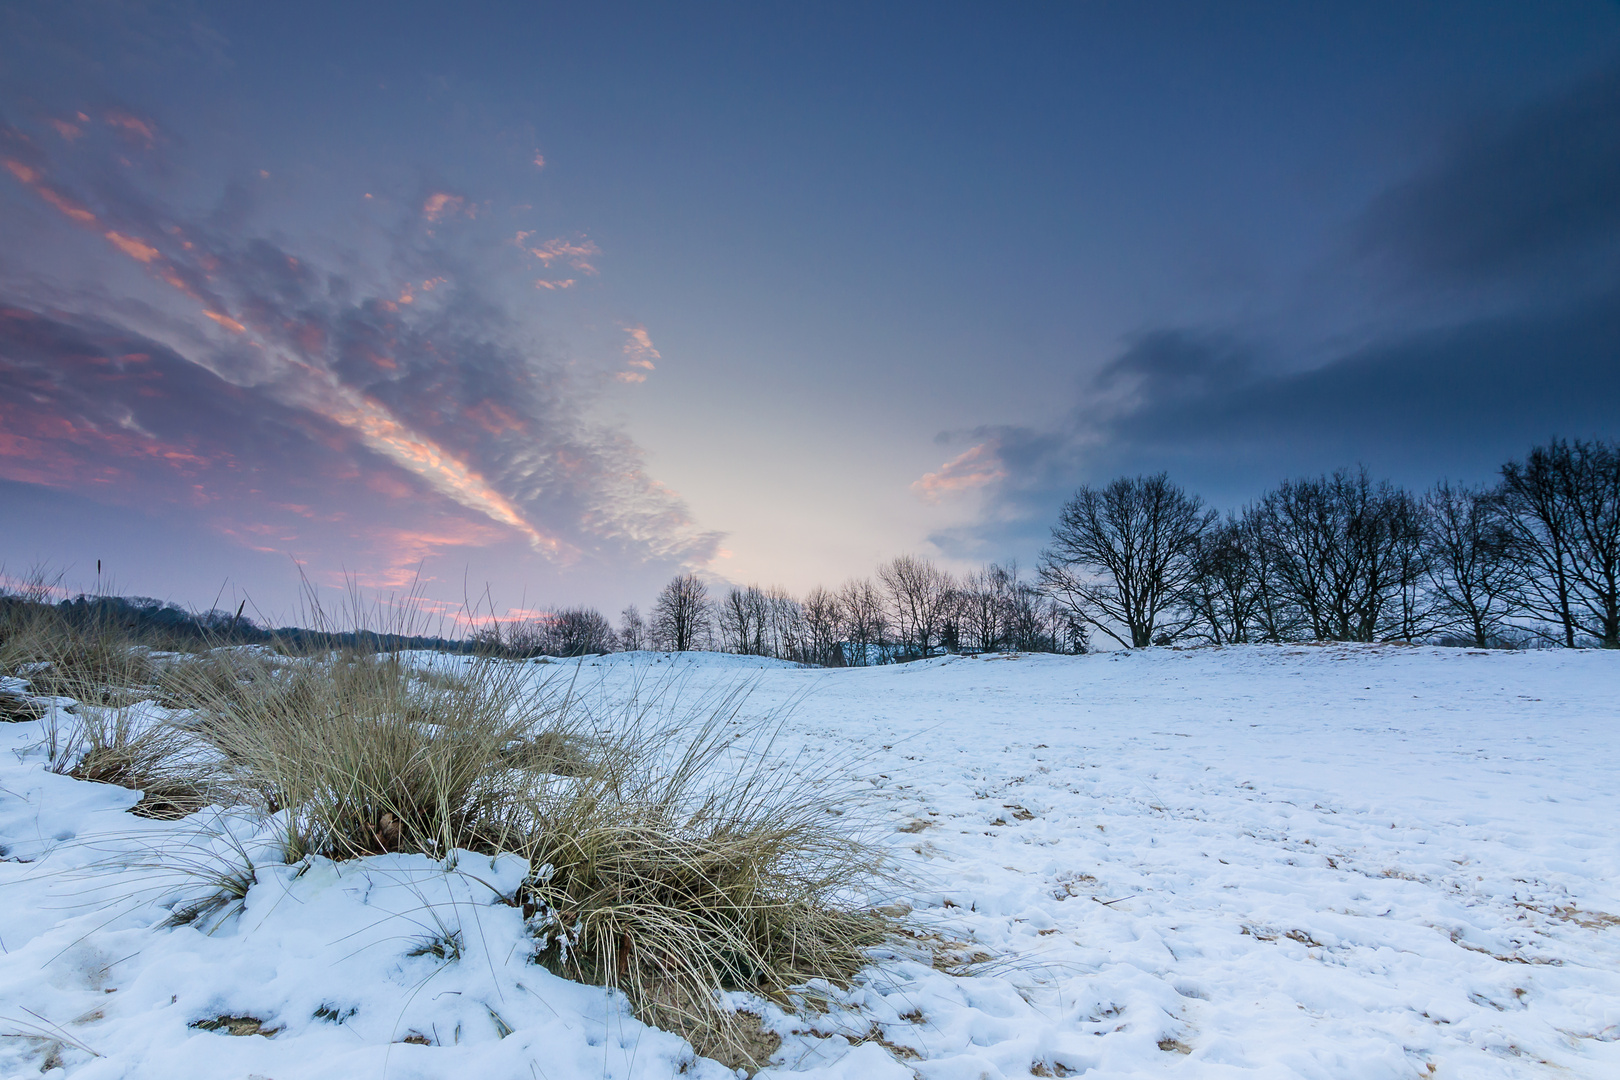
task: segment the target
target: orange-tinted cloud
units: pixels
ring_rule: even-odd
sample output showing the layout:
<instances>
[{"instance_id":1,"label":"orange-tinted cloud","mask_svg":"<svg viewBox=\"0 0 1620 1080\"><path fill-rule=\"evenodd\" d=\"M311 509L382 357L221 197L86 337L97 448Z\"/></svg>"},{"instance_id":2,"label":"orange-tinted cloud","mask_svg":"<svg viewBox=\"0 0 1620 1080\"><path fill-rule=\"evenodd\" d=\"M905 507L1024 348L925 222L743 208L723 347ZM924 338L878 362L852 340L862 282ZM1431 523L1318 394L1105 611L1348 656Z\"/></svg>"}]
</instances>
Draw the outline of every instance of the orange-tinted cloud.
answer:
<instances>
[{"instance_id":1,"label":"orange-tinted cloud","mask_svg":"<svg viewBox=\"0 0 1620 1080\"><path fill-rule=\"evenodd\" d=\"M508 431L522 431L527 425L522 419L510 410L489 399L485 400L464 410L464 415L492 435L498 436Z\"/></svg>"},{"instance_id":2,"label":"orange-tinted cloud","mask_svg":"<svg viewBox=\"0 0 1620 1080\"><path fill-rule=\"evenodd\" d=\"M532 526L508 499L489 485L483 477L435 442L415 432L395 418L384 405L338 384L329 388L338 400L312 402L322 415L358 433L366 445L429 482L436 489L456 501L522 533L536 549L561 557L572 555L572 547Z\"/></svg>"},{"instance_id":3,"label":"orange-tinted cloud","mask_svg":"<svg viewBox=\"0 0 1620 1080\"><path fill-rule=\"evenodd\" d=\"M235 334L244 334L247 328L241 323L226 315L206 309L203 313L206 317Z\"/></svg>"},{"instance_id":4,"label":"orange-tinted cloud","mask_svg":"<svg viewBox=\"0 0 1620 1080\"><path fill-rule=\"evenodd\" d=\"M537 150L534 154L532 161L537 170L543 169L546 164L546 160L542 154Z\"/></svg>"},{"instance_id":5,"label":"orange-tinted cloud","mask_svg":"<svg viewBox=\"0 0 1620 1080\"><path fill-rule=\"evenodd\" d=\"M144 264L149 264L160 256L158 249L136 238L124 236L116 231L108 231L105 236L113 245L130 257Z\"/></svg>"},{"instance_id":6,"label":"orange-tinted cloud","mask_svg":"<svg viewBox=\"0 0 1620 1080\"><path fill-rule=\"evenodd\" d=\"M155 128L151 123L120 110L112 110L106 114L105 119L108 124L143 140L150 146L155 140Z\"/></svg>"},{"instance_id":7,"label":"orange-tinted cloud","mask_svg":"<svg viewBox=\"0 0 1620 1080\"><path fill-rule=\"evenodd\" d=\"M70 219L83 224L93 224L96 220L95 214L75 201L61 193L46 183L40 171L17 160L8 158L0 162L18 180L32 189L46 202Z\"/></svg>"},{"instance_id":8,"label":"orange-tinted cloud","mask_svg":"<svg viewBox=\"0 0 1620 1080\"><path fill-rule=\"evenodd\" d=\"M53 118L47 121L62 138L70 142L75 140L83 134L83 129L75 123L59 119Z\"/></svg>"},{"instance_id":9,"label":"orange-tinted cloud","mask_svg":"<svg viewBox=\"0 0 1620 1080\"><path fill-rule=\"evenodd\" d=\"M623 343L622 351L629 359L630 366L651 370L655 369L654 361L662 358L660 352L654 347L644 326L623 327L629 338Z\"/></svg>"},{"instance_id":10,"label":"orange-tinted cloud","mask_svg":"<svg viewBox=\"0 0 1620 1080\"><path fill-rule=\"evenodd\" d=\"M577 270L592 277L599 272L589 259L600 254L600 249L591 241L582 237L577 243L556 237L536 247L527 247L528 252L548 267L556 260L563 260ZM520 232L517 240L521 247L524 238L533 234Z\"/></svg>"},{"instance_id":11,"label":"orange-tinted cloud","mask_svg":"<svg viewBox=\"0 0 1620 1080\"><path fill-rule=\"evenodd\" d=\"M466 206L464 197L442 192L434 192L427 197L422 208L422 216L430 223L437 222L443 218L459 212Z\"/></svg>"},{"instance_id":12,"label":"orange-tinted cloud","mask_svg":"<svg viewBox=\"0 0 1620 1080\"><path fill-rule=\"evenodd\" d=\"M985 486L1005 478L1006 472L997 454L997 448L990 443L982 443L970 448L942 466L937 472L928 473L910 485L927 503L937 503L946 496L958 494Z\"/></svg>"},{"instance_id":13,"label":"orange-tinted cloud","mask_svg":"<svg viewBox=\"0 0 1620 1080\"><path fill-rule=\"evenodd\" d=\"M168 350L165 362L212 372L243 397L236 430L218 436L213 446L263 439L258 417L275 417L267 430L296 431L308 443L296 453L243 453L241 469L262 471L263 498L222 477L219 458L176 441L187 429L183 421L162 429L166 470L206 470L206 483L194 490L249 506L343 506L357 538L365 531L352 498L301 478L339 479L360 488L362 505L393 506L389 496L454 517L470 517L498 536L515 532L538 550L565 561L620 549L631 559L702 563L713 546L709 535L696 533L681 501L644 474L639 452L630 439L590 418L578 403L565 366L535 357L516 326L493 318L471 281L452 287L428 261L396 299L332 291L319 265L295 257L272 241L221 232L211 220L177 222L173 210L153 205L114 168L81 177L84 188L60 184L50 155L71 153L53 133L48 140L13 142L0 167L73 222L90 227L109 245L107 260L131 259L196 302L173 301L193 321L199 315L237 338L228 346L223 335L193 336L190 357ZM131 369L117 372L121 387L99 389L105 408L98 422L114 424L120 407L132 418L183 416L184 379L143 383ZM514 242L554 272L578 266L580 275L543 277L536 287L556 291L574 286L600 250L582 235L536 243L521 233ZM73 485L118 485L138 453L83 453ZM625 382L644 381L659 355L643 329L627 329ZM420 204L423 217L447 222L474 209L459 195L436 191ZM91 318L69 317L75 326L129 343L141 337ZM104 365L110 357L145 355L143 345L83 358L83 365ZM120 127L142 138L157 134L149 125ZM423 532L439 535L423 517Z\"/></svg>"}]
</instances>

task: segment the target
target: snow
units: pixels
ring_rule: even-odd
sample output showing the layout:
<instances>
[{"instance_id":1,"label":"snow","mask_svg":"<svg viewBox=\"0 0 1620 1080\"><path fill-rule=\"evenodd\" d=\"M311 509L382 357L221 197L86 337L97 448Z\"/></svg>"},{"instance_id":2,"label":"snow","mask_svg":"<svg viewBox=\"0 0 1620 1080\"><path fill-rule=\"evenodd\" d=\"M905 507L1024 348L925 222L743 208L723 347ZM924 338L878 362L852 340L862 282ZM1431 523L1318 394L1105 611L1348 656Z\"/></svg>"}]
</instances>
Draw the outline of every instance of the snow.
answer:
<instances>
[{"instance_id":1,"label":"snow","mask_svg":"<svg viewBox=\"0 0 1620 1080\"><path fill-rule=\"evenodd\" d=\"M672 667L696 692L751 681L747 713L785 715L780 747L808 767L843 759L870 782L868 812L897 859L898 883L881 901L911 906L910 925L960 962L939 971L918 949L877 958L832 1012L803 1019L766 1009L766 1023L787 1037L766 1076L948 1080L1040 1075L1325 1078L1620 1077L1620 788L1620 656L1587 652L1506 653L1388 646L1258 646L1053 657L944 658L889 668L819 671L742 658L637 653L554 667L608 702ZM39 722L1 726L0 861L0 1032L37 1037L0 1039L0 1073L108 1077L729 1077L730 1071L631 1017L618 996L556 978L531 963L520 913L502 902L522 867L464 852L450 866L412 855L276 866L264 825L212 810L175 823L127 815L139 794L53 775L42 764ZM178 857L225 867L254 855L258 875L243 904L178 927L162 923L191 884L174 872ZM189 1026L220 1017L255 1017L273 1037L239 1036Z\"/></svg>"}]
</instances>

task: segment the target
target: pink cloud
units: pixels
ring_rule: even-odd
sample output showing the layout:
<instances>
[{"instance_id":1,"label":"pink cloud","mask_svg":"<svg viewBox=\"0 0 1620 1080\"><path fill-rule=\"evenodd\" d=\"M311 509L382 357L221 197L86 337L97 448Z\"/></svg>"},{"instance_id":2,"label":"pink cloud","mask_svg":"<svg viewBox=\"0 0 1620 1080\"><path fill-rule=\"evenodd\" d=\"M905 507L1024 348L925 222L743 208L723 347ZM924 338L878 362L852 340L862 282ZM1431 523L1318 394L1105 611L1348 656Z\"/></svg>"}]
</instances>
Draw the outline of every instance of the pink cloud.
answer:
<instances>
[{"instance_id":1,"label":"pink cloud","mask_svg":"<svg viewBox=\"0 0 1620 1080\"><path fill-rule=\"evenodd\" d=\"M654 347L644 326L623 327L628 336L622 347L622 351L629 358L630 366L651 370L655 369L654 361L662 358L660 352Z\"/></svg>"},{"instance_id":2,"label":"pink cloud","mask_svg":"<svg viewBox=\"0 0 1620 1080\"><path fill-rule=\"evenodd\" d=\"M158 258L160 254L156 248L136 238L125 236L115 231L108 231L105 235L106 239L124 253L133 259L144 264L148 264Z\"/></svg>"},{"instance_id":3,"label":"pink cloud","mask_svg":"<svg viewBox=\"0 0 1620 1080\"><path fill-rule=\"evenodd\" d=\"M155 141L155 130L150 122L119 110L112 110L106 114L105 119L108 124L143 140L149 145Z\"/></svg>"},{"instance_id":4,"label":"pink cloud","mask_svg":"<svg viewBox=\"0 0 1620 1080\"><path fill-rule=\"evenodd\" d=\"M246 331L246 327L238 321L226 315L206 309L203 314L212 321L235 334L241 334Z\"/></svg>"},{"instance_id":5,"label":"pink cloud","mask_svg":"<svg viewBox=\"0 0 1620 1080\"><path fill-rule=\"evenodd\" d=\"M997 448L990 443L983 443L970 448L942 466L938 471L927 473L910 486L925 502L936 504L945 496L958 494L985 486L1005 478L1006 472L997 455Z\"/></svg>"},{"instance_id":6,"label":"pink cloud","mask_svg":"<svg viewBox=\"0 0 1620 1080\"><path fill-rule=\"evenodd\" d=\"M466 204L463 197L444 192L434 192L428 196L424 202L422 210L423 217L430 223L437 222L443 218L461 212Z\"/></svg>"},{"instance_id":7,"label":"pink cloud","mask_svg":"<svg viewBox=\"0 0 1620 1080\"><path fill-rule=\"evenodd\" d=\"M527 248L530 254L549 267L556 260L565 261L574 268L585 274L593 276L599 272L588 259L601 253L599 248L591 241L582 237L577 244L557 237L536 247ZM530 233L519 232L516 240L520 246Z\"/></svg>"},{"instance_id":8,"label":"pink cloud","mask_svg":"<svg viewBox=\"0 0 1620 1080\"><path fill-rule=\"evenodd\" d=\"M40 171L14 159L5 159L2 164L15 178L35 191L43 200L73 221L83 224L93 224L96 220L95 214L48 185Z\"/></svg>"}]
</instances>

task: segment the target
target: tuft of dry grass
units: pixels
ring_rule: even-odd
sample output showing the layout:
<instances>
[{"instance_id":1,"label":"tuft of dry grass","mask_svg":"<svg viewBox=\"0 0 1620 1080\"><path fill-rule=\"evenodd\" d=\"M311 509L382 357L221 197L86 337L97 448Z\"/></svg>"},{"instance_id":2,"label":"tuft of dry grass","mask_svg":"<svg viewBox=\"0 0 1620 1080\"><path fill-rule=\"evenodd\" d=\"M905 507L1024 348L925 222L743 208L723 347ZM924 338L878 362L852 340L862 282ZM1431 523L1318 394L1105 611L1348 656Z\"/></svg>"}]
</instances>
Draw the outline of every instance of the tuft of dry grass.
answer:
<instances>
[{"instance_id":1,"label":"tuft of dry grass","mask_svg":"<svg viewBox=\"0 0 1620 1080\"><path fill-rule=\"evenodd\" d=\"M46 738L52 770L85 780L112 784L143 792L143 799L130 811L140 816L172 820L191 814L205 805L206 755L191 736L135 704L114 707L79 704L67 732L54 725Z\"/></svg>"},{"instance_id":2,"label":"tuft of dry grass","mask_svg":"<svg viewBox=\"0 0 1620 1080\"><path fill-rule=\"evenodd\" d=\"M653 733L636 724L620 732L608 768L547 789L539 802L529 855L535 872L521 894L537 939L537 959L559 974L621 989L641 1019L685 1035L702 1053L756 1069L775 1045L760 1038L757 1016L729 1009L718 991L748 991L789 1004L789 992L815 980L845 985L890 933L889 921L859 899L883 875L884 857L862 834L854 789L832 770L777 754L770 722L739 722L740 694L730 694L693 721Z\"/></svg>"},{"instance_id":3,"label":"tuft of dry grass","mask_svg":"<svg viewBox=\"0 0 1620 1080\"><path fill-rule=\"evenodd\" d=\"M27 679L34 693L93 701L112 701L127 688L150 684L154 668L148 651L126 629L99 609L69 610L50 602L59 589L59 579L37 569L19 586L0 593L0 673Z\"/></svg>"},{"instance_id":4,"label":"tuft of dry grass","mask_svg":"<svg viewBox=\"0 0 1620 1080\"><path fill-rule=\"evenodd\" d=\"M527 831L530 791L546 774L579 772L588 739L572 729L550 690L531 685L526 673L512 665L476 660L459 680L423 680L403 658L391 655L336 654L273 666L260 658L216 657L210 664L176 665L170 693L190 705L186 723L222 756L215 785L221 800L253 806L269 815L286 810L288 859L314 854L340 859L399 850L442 857L458 847L488 852L522 849Z\"/></svg>"}]
</instances>

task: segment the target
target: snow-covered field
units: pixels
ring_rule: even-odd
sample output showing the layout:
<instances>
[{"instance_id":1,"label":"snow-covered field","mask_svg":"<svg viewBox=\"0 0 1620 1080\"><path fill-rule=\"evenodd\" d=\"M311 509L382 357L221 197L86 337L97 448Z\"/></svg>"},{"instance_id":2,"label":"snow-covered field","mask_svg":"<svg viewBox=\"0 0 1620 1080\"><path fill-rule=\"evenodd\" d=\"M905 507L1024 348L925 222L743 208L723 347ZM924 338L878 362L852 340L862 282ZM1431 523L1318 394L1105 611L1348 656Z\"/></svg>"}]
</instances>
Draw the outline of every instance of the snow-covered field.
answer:
<instances>
[{"instance_id":1,"label":"snow-covered field","mask_svg":"<svg viewBox=\"0 0 1620 1080\"><path fill-rule=\"evenodd\" d=\"M1305 646L1151 651L1078 657L953 658L889 668L822 672L732 658L627 656L585 663L580 680L610 699L636 679L677 668L696 687L756 679L750 712L792 706L782 744L809 757L846 756L871 783L871 808L900 864L898 895L918 933L936 935L966 966L938 971L923 955L873 964L837 1011L808 1021L772 1012L767 1020L787 1037L767 1074L857 1078L1104 1077L1620 1077L1620 656L1581 652L1506 654L1402 647ZM159 927L172 893L177 850L205 860L196 829L216 818L154 823L123 813L138 795L45 772L35 722L0 726L0 842L0 1033L0 1069L0 1075L181 1078L722 1077L730 1072L629 1017L619 999L531 966L519 913L497 901L522 872L510 861L466 856L452 873L422 857L388 856L304 870L262 865L242 912L204 930ZM190 1026L221 1017L254 1017L271 1038ZM212 842L223 863L256 843L247 826ZM433 953L452 934L459 960Z\"/></svg>"}]
</instances>

